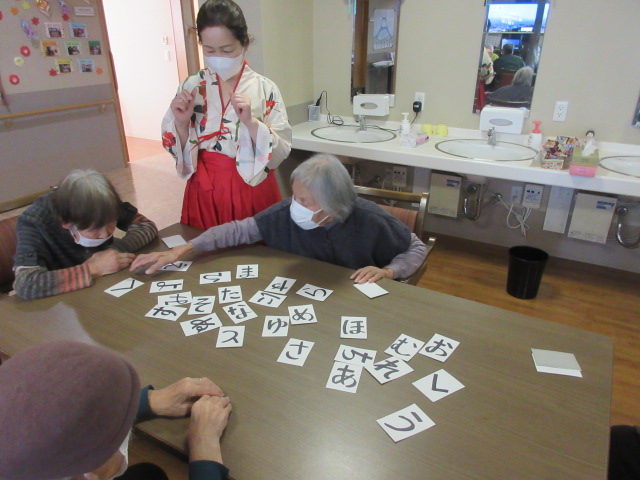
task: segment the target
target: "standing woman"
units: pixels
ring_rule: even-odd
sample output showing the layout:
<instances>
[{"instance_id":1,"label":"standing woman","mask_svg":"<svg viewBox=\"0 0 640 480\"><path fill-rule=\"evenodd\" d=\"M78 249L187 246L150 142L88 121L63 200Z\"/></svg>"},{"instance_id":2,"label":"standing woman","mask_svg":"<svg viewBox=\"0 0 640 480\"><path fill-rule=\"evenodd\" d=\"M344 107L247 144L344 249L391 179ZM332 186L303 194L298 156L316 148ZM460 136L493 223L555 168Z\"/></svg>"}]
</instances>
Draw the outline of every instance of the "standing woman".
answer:
<instances>
[{"instance_id":1,"label":"standing woman","mask_svg":"<svg viewBox=\"0 0 640 480\"><path fill-rule=\"evenodd\" d=\"M207 0L200 8L197 18L197 29L207 67L187 79L180 87L162 123L163 145L176 160L176 169L180 178L188 179L183 202L181 223L202 229L252 216L282 199L273 170L289 155L291 148L291 130L282 98L276 84L250 69L244 57L250 42L245 19L241 9L231 0Z\"/></svg>"}]
</instances>

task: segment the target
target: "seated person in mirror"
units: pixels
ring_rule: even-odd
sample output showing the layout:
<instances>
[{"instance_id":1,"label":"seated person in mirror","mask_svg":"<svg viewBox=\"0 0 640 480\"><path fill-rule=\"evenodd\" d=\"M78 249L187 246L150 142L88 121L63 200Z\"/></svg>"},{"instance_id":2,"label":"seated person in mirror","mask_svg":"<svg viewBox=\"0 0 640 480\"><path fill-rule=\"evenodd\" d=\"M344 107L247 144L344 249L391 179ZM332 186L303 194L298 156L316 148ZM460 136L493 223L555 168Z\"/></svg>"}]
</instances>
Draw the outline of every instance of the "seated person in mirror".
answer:
<instances>
[{"instance_id":1,"label":"seated person in mirror","mask_svg":"<svg viewBox=\"0 0 640 480\"><path fill-rule=\"evenodd\" d=\"M17 222L17 246L14 261L15 282L14 289L19 297L28 300L74 291L91 286L95 278L122 270L128 267L134 259L134 252L146 245L158 235L156 225L137 211L131 204L122 201L112 184L99 171L89 170L73 170L52 192L40 197L22 213ZM114 239L113 234L116 227L126 233L122 238Z\"/></svg>"},{"instance_id":2,"label":"seated person in mirror","mask_svg":"<svg viewBox=\"0 0 640 480\"><path fill-rule=\"evenodd\" d=\"M512 84L499 88L493 92L487 93L487 103L491 103L492 101L515 102L531 102L533 91L533 87L532 85L534 73L530 67L524 67L519 69L516 73Z\"/></svg>"},{"instance_id":3,"label":"seated person in mirror","mask_svg":"<svg viewBox=\"0 0 640 480\"><path fill-rule=\"evenodd\" d=\"M506 70L507 71L516 71L521 68L525 66L524 60L520 56L513 54L513 45L507 42L502 48L502 54L498 59L494 61L494 69L497 74L499 74Z\"/></svg>"},{"instance_id":4,"label":"seated person in mirror","mask_svg":"<svg viewBox=\"0 0 640 480\"><path fill-rule=\"evenodd\" d=\"M382 278L399 279L409 277L420 266L426 255L426 246L405 224L373 202L358 197L346 168L335 156L327 154L316 154L298 166L291 174L293 197L284 200L249 218L212 227L186 244L165 251L138 255L130 267L131 272L145 268L145 273L152 274L164 265L178 261L194 251L211 251L220 248L263 241L270 247L306 257L331 263L355 270L350 278L358 283L375 282Z\"/></svg>"}]
</instances>

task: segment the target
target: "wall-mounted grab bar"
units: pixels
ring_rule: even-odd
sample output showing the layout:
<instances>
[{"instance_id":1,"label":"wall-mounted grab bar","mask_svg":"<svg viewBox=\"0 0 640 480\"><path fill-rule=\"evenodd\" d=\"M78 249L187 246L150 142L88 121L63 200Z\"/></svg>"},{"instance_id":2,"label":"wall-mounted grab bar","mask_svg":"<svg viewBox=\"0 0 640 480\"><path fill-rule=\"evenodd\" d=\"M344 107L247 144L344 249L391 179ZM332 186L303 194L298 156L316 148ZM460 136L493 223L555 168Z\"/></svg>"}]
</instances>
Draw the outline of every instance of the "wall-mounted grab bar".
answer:
<instances>
[{"instance_id":1,"label":"wall-mounted grab bar","mask_svg":"<svg viewBox=\"0 0 640 480\"><path fill-rule=\"evenodd\" d=\"M636 248L640 246L640 237L634 242L629 242L623 239L622 231L623 227L623 221L624 217L628 212L627 207L621 206L616 209L616 213L618 217L618 220L616 230L616 239L620 245L626 248Z\"/></svg>"}]
</instances>

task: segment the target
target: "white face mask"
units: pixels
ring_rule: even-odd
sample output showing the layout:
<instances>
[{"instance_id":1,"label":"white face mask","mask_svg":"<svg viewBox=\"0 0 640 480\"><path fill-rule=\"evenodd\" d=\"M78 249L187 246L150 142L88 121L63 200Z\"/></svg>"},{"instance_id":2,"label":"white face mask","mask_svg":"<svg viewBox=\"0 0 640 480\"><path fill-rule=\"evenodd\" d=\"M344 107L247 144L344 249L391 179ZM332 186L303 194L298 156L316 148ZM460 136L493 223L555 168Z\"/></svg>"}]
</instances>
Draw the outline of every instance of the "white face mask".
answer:
<instances>
[{"instance_id":1,"label":"white face mask","mask_svg":"<svg viewBox=\"0 0 640 480\"><path fill-rule=\"evenodd\" d=\"M86 480L111 480L124 474L128 467L128 447L130 439L131 433L130 431L129 433L119 448L119 452L123 455L123 459L118 470L115 472L113 476L108 479L100 479L93 473L85 473L84 476Z\"/></svg>"},{"instance_id":2,"label":"white face mask","mask_svg":"<svg viewBox=\"0 0 640 480\"><path fill-rule=\"evenodd\" d=\"M297 202L292 198L290 209L290 214L293 221L301 228L305 230L310 230L318 227L320 223L321 223L329 217L328 215L322 219L318 224L311 218L316 214L324 209L320 209L314 212L308 209Z\"/></svg>"},{"instance_id":3,"label":"white face mask","mask_svg":"<svg viewBox=\"0 0 640 480\"><path fill-rule=\"evenodd\" d=\"M75 230L75 236L71 230L69 231L77 244L87 248L94 248L100 246L112 237L112 234L105 238L93 239L87 238L81 235L79 231L75 225L71 227Z\"/></svg>"},{"instance_id":4,"label":"white face mask","mask_svg":"<svg viewBox=\"0 0 640 480\"><path fill-rule=\"evenodd\" d=\"M219 57L213 56L204 58L206 62L223 81L225 81L237 74L241 70L244 60L244 55L242 54L236 57Z\"/></svg>"}]
</instances>

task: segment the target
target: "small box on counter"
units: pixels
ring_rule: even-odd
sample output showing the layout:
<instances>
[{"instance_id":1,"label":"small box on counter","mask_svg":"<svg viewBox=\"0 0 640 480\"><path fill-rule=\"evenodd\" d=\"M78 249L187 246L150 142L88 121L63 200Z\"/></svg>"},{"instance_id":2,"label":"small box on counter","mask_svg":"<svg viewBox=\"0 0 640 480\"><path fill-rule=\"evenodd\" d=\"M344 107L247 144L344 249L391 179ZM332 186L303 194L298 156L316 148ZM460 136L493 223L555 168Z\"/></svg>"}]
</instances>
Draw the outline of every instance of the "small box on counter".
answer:
<instances>
[{"instance_id":1,"label":"small box on counter","mask_svg":"<svg viewBox=\"0 0 640 480\"><path fill-rule=\"evenodd\" d=\"M549 140L543 145L542 150L543 155L541 159L541 164L542 168L558 170L569 170L572 163L572 159L574 147L577 142L577 139L572 137L559 136L554 140Z\"/></svg>"},{"instance_id":2,"label":"small box on counter","mask_svg":"<svg viewBox=\"0 0 640 480\"><path fill-rule=\"evenodd\" d=\"M570 175L577 175L590 177L594 177L600 160L598 150L588 155L585 155L583 147L577 147L569 171Z\"/></svg>"}]
</instances>

